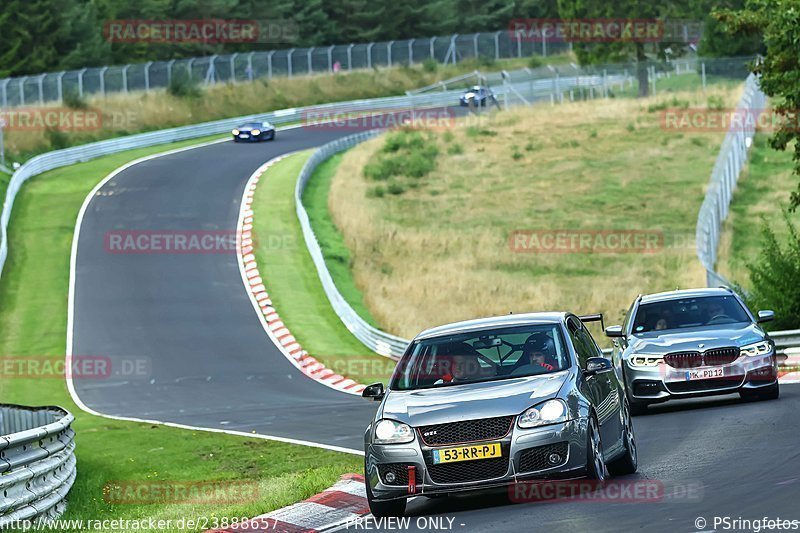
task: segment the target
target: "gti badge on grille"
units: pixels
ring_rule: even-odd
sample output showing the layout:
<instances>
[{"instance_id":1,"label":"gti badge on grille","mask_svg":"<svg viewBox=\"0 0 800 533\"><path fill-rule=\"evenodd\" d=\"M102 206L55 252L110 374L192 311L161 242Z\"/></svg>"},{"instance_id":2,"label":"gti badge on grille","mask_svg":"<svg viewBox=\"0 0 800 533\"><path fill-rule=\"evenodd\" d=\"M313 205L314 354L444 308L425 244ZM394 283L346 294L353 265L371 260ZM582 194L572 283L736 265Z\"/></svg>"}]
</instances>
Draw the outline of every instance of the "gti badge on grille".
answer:
<instances>
[{"instance_id":1,"label":"gti badge on grille","mask_svg":"<svg viewBox=\"0 0 800 533\"><path fill-rule=\"evenodd\" d=\"M437 431L433 430L431 431L427 431L423 433L423 436L426 437L432 436L437 434Z\"/></svg>"}]
</instances>

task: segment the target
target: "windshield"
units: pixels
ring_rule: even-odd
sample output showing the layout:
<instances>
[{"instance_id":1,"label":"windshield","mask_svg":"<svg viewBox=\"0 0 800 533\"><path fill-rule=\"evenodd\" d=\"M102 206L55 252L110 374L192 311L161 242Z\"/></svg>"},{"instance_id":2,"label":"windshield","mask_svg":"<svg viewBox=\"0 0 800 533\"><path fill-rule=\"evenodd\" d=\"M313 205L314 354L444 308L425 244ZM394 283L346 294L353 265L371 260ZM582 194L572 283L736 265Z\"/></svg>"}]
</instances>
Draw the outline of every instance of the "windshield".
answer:
<instances>
[{"instance_id":1,"label":"windshield","mask_svg":"<svg viewBox=\"0 0 800 533\"><path fill-rule=\"evenodd\" d=\"M569 359L558 323L482 330L473 332L430 339L415 343L398 365L393 376L390 388L394 390L409 390L497 380L543 374L560 371L569 367Z\"/></svg>"},{"instance_id":2,"label":"windshield","mask_svg":"<svg viewBox=\"0 0 800 533\"><path fill-rule=\"evenodd\" d=\"M737 299L733 296L714 296L671 300L640 305L637 312L632 333L636 334L662 330L669 330L693 327L749 322L750 318Z\"/></svg>"},{"instance_id":3,"label":"windshield","mask_svg":"<svg viewBox=\"0 0 800 533\"><path fill-rule=\"evenodd\" d=\"M242 126L242 128L246 128L257 129L264 127L264 124L256 122L252 122L254 123L246 123L246 124Z\"/></svg>"}]
</instances>

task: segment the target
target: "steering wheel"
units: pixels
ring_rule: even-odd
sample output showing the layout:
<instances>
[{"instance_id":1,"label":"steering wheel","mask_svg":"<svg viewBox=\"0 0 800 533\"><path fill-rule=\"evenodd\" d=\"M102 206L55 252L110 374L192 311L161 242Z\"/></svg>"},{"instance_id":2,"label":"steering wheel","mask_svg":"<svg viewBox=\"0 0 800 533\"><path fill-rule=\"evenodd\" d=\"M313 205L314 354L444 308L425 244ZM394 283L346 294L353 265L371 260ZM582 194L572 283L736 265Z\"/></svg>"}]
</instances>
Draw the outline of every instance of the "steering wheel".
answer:
<instances>
[{"instance_id":1,"label":"steering wheel","mask_svg":"<svg viewBox=\"0 0 800 533\"><path fill-rule=\"evenodd\" d=\"M728 322L734 322L733 318L725 314L718 314L711 318L707 323L709 325Z\"/></svg>"}]
</instances>

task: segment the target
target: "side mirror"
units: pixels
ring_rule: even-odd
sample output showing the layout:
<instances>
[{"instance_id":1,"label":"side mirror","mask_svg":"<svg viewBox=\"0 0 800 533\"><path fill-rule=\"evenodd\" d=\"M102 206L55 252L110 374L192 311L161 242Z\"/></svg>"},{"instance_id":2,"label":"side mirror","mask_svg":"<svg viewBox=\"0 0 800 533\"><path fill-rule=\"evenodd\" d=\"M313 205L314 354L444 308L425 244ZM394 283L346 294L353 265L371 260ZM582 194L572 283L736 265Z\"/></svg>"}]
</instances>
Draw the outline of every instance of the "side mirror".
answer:
<instances>
[{"instance_id":1,"label":"side mirror","mask_svg":"<svg viewBox=\"0 0 800 533\"><path fill-rule=\"evenodd\" d=\"M774 311L770 310L758 310L758 317L757 322L760 323L768 322L774 320L775 316Z\"/></svg>"},{"instance_id":2,"label":"side mirror","mask_svg":"<svg viewBox=\"0 0 800 533\"><path fill-rule=\"evenodd\" d=\"M364 388L362 392L362 398L369 398L375 401L379 401L383 399L385 392L383 383L374 383Z\"/></svg>"},{"instance_id":3,"label":"side mirror","mask_svg":"<svg viewBox=\"0 0 800 533\"><path fill-rule=\"evenodd\" d=\"M612 325L614 326L609 326L605 328L605 333L607 337L616 338L620 338L625 337L621 325Z\"/></svg>"},{"instance_id":4,"label":"side mirror","mask_svg":"<svg viewBox=\"0 0 800 533\"><path fill-rule=\"evenodd\" d=\"M611 361L604 357L591 357L587 359L586 368L584 373L586 376L590 376L603 373L608 372L613 370L613 366Z\"/></svg>"}]
</instances>

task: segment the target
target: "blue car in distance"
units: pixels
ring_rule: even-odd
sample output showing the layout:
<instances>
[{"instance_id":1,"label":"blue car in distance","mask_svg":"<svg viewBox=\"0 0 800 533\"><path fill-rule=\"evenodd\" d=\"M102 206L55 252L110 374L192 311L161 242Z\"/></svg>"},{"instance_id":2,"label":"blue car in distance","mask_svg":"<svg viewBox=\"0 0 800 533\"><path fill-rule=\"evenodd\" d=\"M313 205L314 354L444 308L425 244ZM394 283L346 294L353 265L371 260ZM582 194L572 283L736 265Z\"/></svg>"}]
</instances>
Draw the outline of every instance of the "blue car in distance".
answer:
<instances>
[{"instance_id":1,"label":"blue car in distance","mask_svg":"<svg viewBox=\"0 0 800 533\"><path fill-rule=\"evenodd\" d=\"M233 142L251 142L270 141L275 139L276 128L265 120L260 122L250 122L243 125L232 130Z\"/></svg>"}]
</instances>

